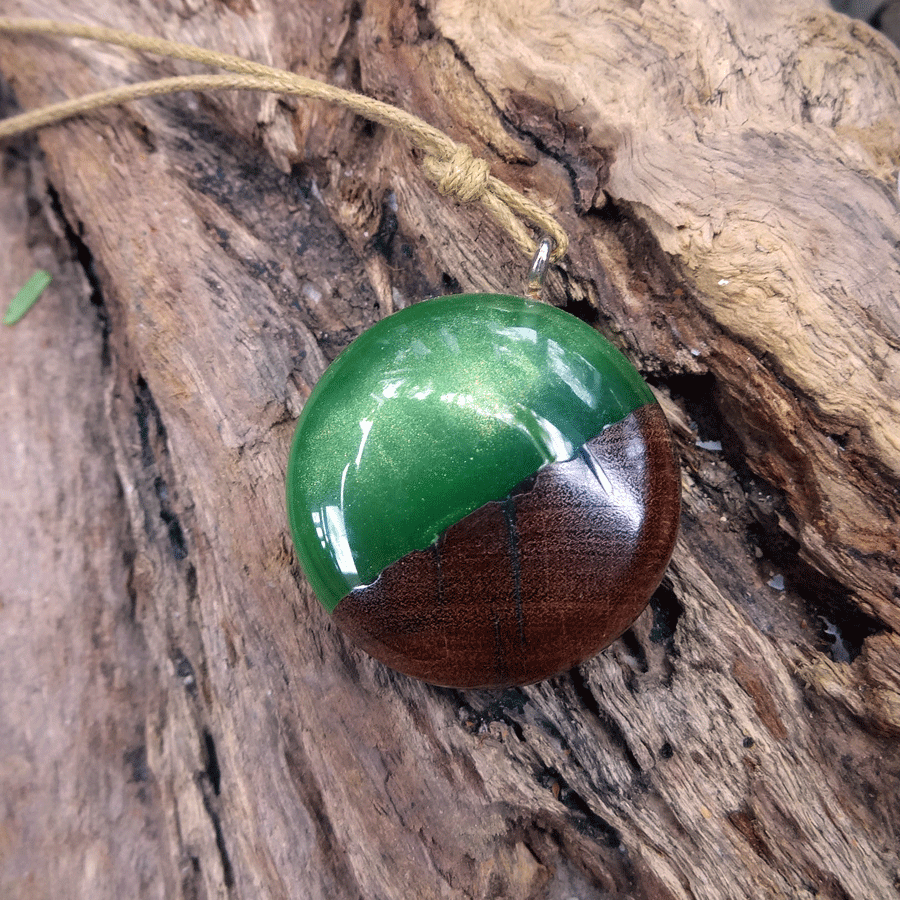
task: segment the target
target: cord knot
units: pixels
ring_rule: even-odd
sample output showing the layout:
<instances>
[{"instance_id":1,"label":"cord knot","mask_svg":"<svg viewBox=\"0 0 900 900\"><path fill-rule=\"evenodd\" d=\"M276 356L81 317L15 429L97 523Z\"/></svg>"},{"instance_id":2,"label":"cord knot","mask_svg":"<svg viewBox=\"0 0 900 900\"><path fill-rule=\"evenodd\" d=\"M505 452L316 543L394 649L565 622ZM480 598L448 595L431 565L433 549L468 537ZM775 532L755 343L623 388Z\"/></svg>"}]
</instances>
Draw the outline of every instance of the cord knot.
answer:
<instances>
[{"instance_id":1,"label":"cord knot","mask_svg":"<svg viewBox=\"0 0 900 900\"><path fill-rule=\"evenodd\" d=\"M424 167L427 175L436 185L439 192L443 195L451 195L463 202L469 202L480 199L486 193L490 174L490 166L486 160L474 156L468 146L457 144L451 155L447 156L428 155L424 160Z\"/></svg>"}]
</instances>

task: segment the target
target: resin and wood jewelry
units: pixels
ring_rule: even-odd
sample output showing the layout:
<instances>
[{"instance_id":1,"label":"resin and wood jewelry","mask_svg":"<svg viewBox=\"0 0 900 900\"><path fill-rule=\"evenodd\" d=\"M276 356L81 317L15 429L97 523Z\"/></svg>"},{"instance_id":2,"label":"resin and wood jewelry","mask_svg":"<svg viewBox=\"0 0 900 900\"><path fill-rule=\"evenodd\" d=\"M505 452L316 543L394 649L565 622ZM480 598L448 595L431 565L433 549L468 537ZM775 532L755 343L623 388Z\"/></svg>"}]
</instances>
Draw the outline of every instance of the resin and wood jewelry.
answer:
<instances>
[{"instance_id":1,"label":"resin and wood jewelry","mask_svg":"<svg viewBox=\"0 0 900 900\"><path fill-rule=\"evenodd\" d=\"M442 686L493 688L533 682L566 670L606 647L637 618L660 581L673 550L680 510L680 477L666 419L649 388L625 357L587 324L552 306L515 296L476 294L427 300L387 317L354 341L327 370L311 395L298 422L287 473L288 513L298 556L317 597L339 625L364 650L395 669Z\"/></svg>"},{"instance_id":2,"label":"resin and wood jewelry","mask_svg":"<svg viewBox=\"0 0 900 900\"><path fill-rule=\"evenodd\" d=\"M398 129L422 154L423 168L441 193L481 204L521 248L534 248L525 221L549 236L538 247L526 289L532 300L504 295L467 295L425 301L387 318L359 337L331 366L314 389L299 419L287 472L288 514L299 559L319 599L340 626L372 655L399 670L437 684L461 687L495 687L532 682L568 669L608 645L638 617L661 578L674 546L680 509L680 480L666 421L650 390L630 363L592 328L558 309L536 302L548 262L563 257L569 237L543 208L491 174L487 162L419 118L381 101L234 56L127 32L70 23L0 17L0 32L68 35L207 64L230 73L156 79L44 106L0 121L0 139L140 97L190 90L262 90L338 103L371 121Z\"/></svg>"}]
</instances>

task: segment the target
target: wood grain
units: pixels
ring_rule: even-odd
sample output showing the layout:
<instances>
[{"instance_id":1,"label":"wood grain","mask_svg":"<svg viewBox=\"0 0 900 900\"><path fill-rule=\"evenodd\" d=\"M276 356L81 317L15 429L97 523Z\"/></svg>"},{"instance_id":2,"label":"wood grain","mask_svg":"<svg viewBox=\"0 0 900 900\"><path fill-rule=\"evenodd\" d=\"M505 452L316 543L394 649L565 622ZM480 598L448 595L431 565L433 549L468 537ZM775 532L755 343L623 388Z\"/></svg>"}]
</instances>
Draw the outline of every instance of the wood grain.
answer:
<instances>
[{"instance_id":1,"label":"wood grain","mask_svg":"<svg viewBox=\"0 0 900 900\"><path fill-rule=\"evenodd\" d=\"M500 501L488 502L446 530L431 548L411 552L386 568L372 584L354 590L340 601L331 616L356 644L396 670L445 687L496 689L527 684L565 672L609 645L635 622L659 584L674 547L680 515L680 479L664 414L656 403L644 405L588 442L573 459L545 466Z\"/></svg>"},{"instance_id":2,"label":"wood grain","mask_svg":"<svg viewBox=\"0 0 900 900\"><path fill-rule=\"evenodd\" d=\"M451 290L515 291L525 266L484 215L440 199L401 140L323 106L249 95L155 100L68 124L2 150L0 280L7 298L41 265L57 280L17 327L0 332L0 499L0 797L0 883L5 897L285 897L760 898L898 897L900 680L899 564L900 224L900 62L896 48L865 26L806 3L671 2L487 4L465 0L103 2L4 0L2 12L90 20L209 45L361 89L414 111L490 159L495 173L555 210L573 237L568 261L550 274L547 296L610 334L657 387L683 462L683 529L667 576L645 616L606 652L562 677L503 693L434 689L390 671L346 644L303 584L289 547L281 484L294 419L326 363L385 308ZM0 40L0 69L23 107L188 67L75 42Z\"/></svg>"}]
</instances>

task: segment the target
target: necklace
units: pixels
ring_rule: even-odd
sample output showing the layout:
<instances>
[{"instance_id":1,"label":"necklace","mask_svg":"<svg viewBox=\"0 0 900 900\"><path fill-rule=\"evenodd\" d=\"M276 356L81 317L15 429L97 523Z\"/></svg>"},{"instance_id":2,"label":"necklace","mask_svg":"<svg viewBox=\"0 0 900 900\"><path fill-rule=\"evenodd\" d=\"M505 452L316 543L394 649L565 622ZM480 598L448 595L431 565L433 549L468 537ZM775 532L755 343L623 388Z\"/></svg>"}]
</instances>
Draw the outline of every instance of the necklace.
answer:
<instances>
[{"instance_id":1,"label":"necklace","mask_svg":"<svg viewBox=\"0 0 900 900\"><path fill-rule=\"evenodd\" d=\"M267 90L337 102L368 118L399 130L424 154L423 167L442 193L482 203L524 250L536 247L521 219L550 235L537 245L524 296L471 294L425 300L385 318L355 340L324 373L300 415L287 468L287 513L299 561L318 599L340 628L371 655L397 670L442 686L496 688L533 682L569 669L606 647L635 621L660 583L674 547L680 510L680 476L666 419L647 384L619 351L586 323L538 299L547 266L565 255L567 235L542 208L489 174L488 164L420 119L387 104L254 62L177 43L91 26L0 17L0 31L77 36L215 66L231 73L159 79L56 104L0 122L0 138L140 97L187 90ZM28 287L6 319L18 319L40 290Z\"/></svg>"}]
</instances>

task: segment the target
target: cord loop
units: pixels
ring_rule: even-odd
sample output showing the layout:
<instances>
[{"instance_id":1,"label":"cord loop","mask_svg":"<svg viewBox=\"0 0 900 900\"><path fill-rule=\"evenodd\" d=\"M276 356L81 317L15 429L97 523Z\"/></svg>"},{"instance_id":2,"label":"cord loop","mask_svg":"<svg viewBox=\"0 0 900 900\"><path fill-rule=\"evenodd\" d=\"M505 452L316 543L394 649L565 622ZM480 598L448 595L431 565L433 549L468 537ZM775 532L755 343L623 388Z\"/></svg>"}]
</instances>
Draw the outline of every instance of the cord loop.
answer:
<instances>
[{"instance_id":1,"label":"cord loop","mask_svg":"<svg viewBox=\"0 0 900 900\"><path fill-rule=\"evenodd\" d=\"M532 256L538 246L522 222L526 222L553 239L554 247L549 260L557 263L567 251L568 237L557 221L542 207L491 174L487 161L473 156L469 147L454 142L447 135L401 108L294 73L235 56L167 40L102 27L39 19L0 17L0 33L37 34L85 38L171 58L187 60L222 69L231 74L189 75L160 79L114 88L42 107L0 121L0 140L104 107L180 91L235 90L277 92L336 103L369 120L399 130L414 147L424 152L424 169L441 194L452 196L463 202L479 201L525 253Z\"/></svg>"}]
</instances>

